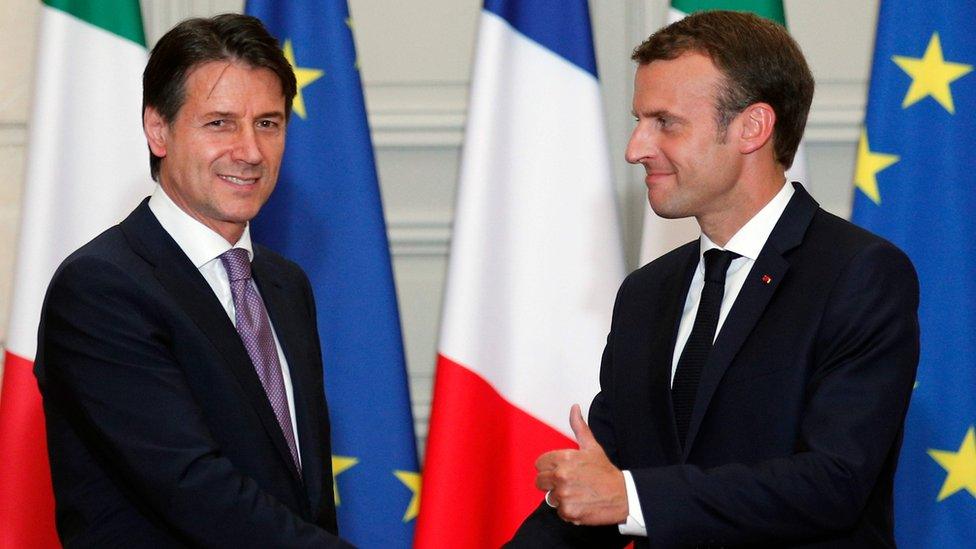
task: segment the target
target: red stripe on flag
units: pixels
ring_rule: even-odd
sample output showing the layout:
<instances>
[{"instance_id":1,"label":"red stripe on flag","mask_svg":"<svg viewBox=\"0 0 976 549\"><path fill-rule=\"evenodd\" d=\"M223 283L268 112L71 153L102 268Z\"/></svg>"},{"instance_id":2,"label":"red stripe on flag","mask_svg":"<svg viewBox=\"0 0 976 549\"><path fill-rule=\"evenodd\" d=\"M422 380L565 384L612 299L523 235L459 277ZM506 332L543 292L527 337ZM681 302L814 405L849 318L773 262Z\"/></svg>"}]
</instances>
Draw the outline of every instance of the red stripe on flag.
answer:
<instances>
[{"instance_id":1,"label":"red stripe on flag","mask_svg":"<svg viewBox=\"0 0 976 549\"><path fill-rule=\"evenodd\" d=\"M540 454L554 449L578 447L574 441L505 400L489 383L465 367L439 355L436 374L434 398L423 478L420 516L416 528L415 548L497 548L513 535L518 526L541 501L542 493L534 487L535 472L534 463Z\"/></svg>"},{"instance_id":2,"label":"red stripe on flag","mask_svg":"<svg viewBox=\"0 0 976 549\"><path fill-rule=\"evenodd\" d=\"M0 396L0 458L3 464L0 470L0 548L55 548L60 547L55 530L55 509L46 444L44 420L40 392L32 372L33 362L8 352L5 356L2 392Z\"/></svg>"}]
</instances>

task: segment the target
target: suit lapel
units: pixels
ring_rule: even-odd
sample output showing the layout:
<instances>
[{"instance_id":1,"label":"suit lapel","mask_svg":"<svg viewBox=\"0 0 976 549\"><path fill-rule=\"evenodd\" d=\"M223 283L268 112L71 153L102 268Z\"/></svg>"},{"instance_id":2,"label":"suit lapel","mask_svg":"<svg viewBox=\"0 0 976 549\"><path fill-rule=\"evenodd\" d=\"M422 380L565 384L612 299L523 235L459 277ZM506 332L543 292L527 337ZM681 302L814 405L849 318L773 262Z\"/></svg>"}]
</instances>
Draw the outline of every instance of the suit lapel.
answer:
<instances>
[{"instance_id":1,"label":"suit lapel","mask_svg":"<svg viewBox=\"0 0 976 549\"><path fill-rule=\"evenodd\" d=\"M134 251L154 267L155 276L169 294L207 337L227 367L235 376L282 459L291 470L298 483L298 475L279 425L252 363L235 328L207 282L176 243L162 227L148 208L148 198L120 225Z\"/></svg>"},{"instance_id":2,"label":"suit lapel","mask_svg":"<svg viewBox=\"0 0 976 549\"><path fill-rule=\"evenodd\" d=\"M322 482L322 457L317 450L321 445L319 438L318 415L314 412L312 395L308 395L309 388L321 386L321 381L308 378L320 370L309 363L309 357L307 336L311 330L307 318L300 314L299 304L295 302L295 296L301 295L301 288L288 288L284 283L284 278L277 267L256 246L252 271L289 367L295 405L295 412L302 464L302 474L307 494L313 509L317 508Z\"/></svg>"},{"instance_id":3,"label":"suit lapel","mask_svg":"<svg viewBox=\"0 0 976 549\"><path fill-rule=\"evenodd\" d=\"M684 451L684 459L687 459L709 404L721 380L741 347L752 332L789 269L790 264L783 254L799 245L818 206L812 197L798 184L794 184L795 193L775 226L752 268L723 325L709 356L699 384Z\"/></svg>"}]
</instances>

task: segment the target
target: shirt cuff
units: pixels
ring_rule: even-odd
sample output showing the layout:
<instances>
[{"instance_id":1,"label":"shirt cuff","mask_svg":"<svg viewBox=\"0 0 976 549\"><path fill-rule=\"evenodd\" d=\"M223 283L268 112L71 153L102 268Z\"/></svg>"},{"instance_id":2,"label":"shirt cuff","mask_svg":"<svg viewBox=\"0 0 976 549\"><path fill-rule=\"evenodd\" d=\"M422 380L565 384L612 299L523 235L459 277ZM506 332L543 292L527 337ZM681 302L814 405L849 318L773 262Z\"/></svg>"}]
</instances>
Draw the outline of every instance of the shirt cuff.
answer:
<instances>
[{"instance_id":1,"label":"shirt cuff","mask_svg":"<svg viewBox=\"0 0 976 549\"><path fill-rule=\"evenodd\" d=\"M623 472L626 488L628 507L628 516L625 523L618 524L618 531L623 535L647 537L647 533L643 515L634 480L630 471L624 470Z\"/></svg>"}]
</instances>

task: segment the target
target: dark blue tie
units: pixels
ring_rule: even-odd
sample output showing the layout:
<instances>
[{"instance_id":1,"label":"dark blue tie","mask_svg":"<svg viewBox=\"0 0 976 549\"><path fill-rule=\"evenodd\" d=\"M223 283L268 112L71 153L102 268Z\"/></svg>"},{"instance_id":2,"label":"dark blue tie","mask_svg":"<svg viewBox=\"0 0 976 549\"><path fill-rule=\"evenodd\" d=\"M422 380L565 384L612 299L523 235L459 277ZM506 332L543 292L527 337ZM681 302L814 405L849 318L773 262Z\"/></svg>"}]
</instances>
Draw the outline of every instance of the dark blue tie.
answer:
<instances>
[{"instance_id":1,"label":"dark blue tie","mask_svg":"<svg viewBox=\"0 0 976 549\"><path fill-rule=\"evenodd\" d=\"M704 253L705 268L704 283L698 308L692 330L679 359L672 385L672 401L678 436L683 449L684 447L701 375L710 353L714 340L724 294L726 272L733 259L740 257L737 253L712 248Z\"/></svg>"}]
</instances>

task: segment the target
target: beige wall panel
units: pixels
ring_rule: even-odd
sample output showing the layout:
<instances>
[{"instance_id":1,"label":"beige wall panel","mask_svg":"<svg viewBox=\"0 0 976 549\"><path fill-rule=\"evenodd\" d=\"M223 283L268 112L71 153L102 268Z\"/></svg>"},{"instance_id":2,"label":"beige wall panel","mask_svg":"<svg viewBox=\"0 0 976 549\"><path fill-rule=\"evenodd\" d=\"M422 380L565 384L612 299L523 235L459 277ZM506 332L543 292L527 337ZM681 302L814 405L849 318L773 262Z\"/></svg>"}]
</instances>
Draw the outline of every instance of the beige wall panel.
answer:
<instances>
[{"instance_id":1,"label":"beige wall panel","mask_svg":"<svg viewBox=\"0 0 976 549\"><path fill-rule=\"evenodd\" d=\"M39 10L39 2L35 0L3 0L0 5L0 51L5 52L0 57L0 132L5 124L21 124L26 120L33 73L33 54L35 47L35 37L36 21Z\"/></svg>"},{"instance_id":2,"label":"beige wall panel","mask_svg":"<svg viewBox=\"0 0 976 549\"><path fill-rule=\"evenodd\" d=\"M404 2L365 0L350 0L350 4L363 78L366 85L397 83L451 83L462 82L468 79L480 2L472 0L425 0L421 2Z\"/></svg>"},{"instance_id":3,"label":"beige wall panel","mask_svg":"<svg viewBox=\"0 0 976 549\"><path fill-rule=\"evenodd\" d=\"M3 345L7 331L13 266L22 187L27 120L33 81L33 62L36 39L36 23L39 11L39 3L35 0L3 0L0 4L0 48L5 54L0 56L0 350Z\"/></svg>"},{"instance_id":4,"label":"beige wall panel","mask_svg":"<svg viewBox=\"0 0 976 549\"><path fill-rule=\"evenodd\" d=\"M19 221L21 188L23 168L24 148L22 144L5 144L0 140L0 164L3 168L0 172L0 240L0 348L7 334L13 268L16 252L15 244ZM10 132L19 137L24 133L22 131Z\"/></svg>"}]
</instances>

